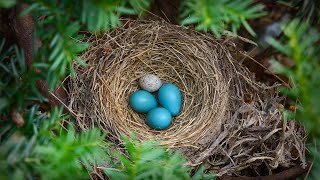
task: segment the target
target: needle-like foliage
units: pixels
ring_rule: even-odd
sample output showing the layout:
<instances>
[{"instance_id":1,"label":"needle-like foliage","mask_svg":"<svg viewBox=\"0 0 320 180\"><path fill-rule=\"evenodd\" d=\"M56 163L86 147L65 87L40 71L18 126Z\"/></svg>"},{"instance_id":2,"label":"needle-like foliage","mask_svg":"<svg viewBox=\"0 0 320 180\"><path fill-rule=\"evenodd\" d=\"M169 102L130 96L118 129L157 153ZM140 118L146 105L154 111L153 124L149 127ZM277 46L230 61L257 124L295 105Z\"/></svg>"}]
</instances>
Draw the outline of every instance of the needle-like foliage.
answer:
<instances>
[{"instance_id":1,"label":"needle-like foliage","mask_svg":"<svg viewBox=\"0 0 320 180\"><path fill-rule=\"evenodd\" d=\"M242 24L250 34L254 36L255 33L246 20L260 17L266 14L262 11L263 6L260 4L253 4L253 0L185 0L182 4L181 25L188 25L195 24L197 30L206 31L210 31L214 33L219 38L224 32L224 30L231 29L235 35Z\"/></svg>"},{"instance_id":2,"label":"needle-like foliage","mask_svg":"<svg viewBox=\"0 0 320 180\"><path fill-rule=\"evenodd\" d=\"M278 50L292 59L296 66L292 69L286 68L276 61L272 61L277 72L288 76L292 83L293 87L285 91L288 95L294 99L298 99L299 103L295 104L298 108L296 119L301 120L309 131L312 134L320 137L320 129L318 128L320 125L320 110L318 107L320 100L319 86L320 88L320 76L319 51L320 49L318 45L320 38L320 33L310 27L307 23L303 23L296 19L285 26L283 30L286 39L285 43L281 43L273 39L268 39L269 43Z\"/></svg>"},{"instance_id":3,"label":"needle-like foliage","mask_svg":"<svg viewBox=\"0 0 320 180\"><path fill-rule=\"evenodd\" d=\"M312 146L309 146L309 150L313 153L315 160L314 168L311 173L316 180L320 169L320 155L319 150L320 146L318 145L320 140L320 110L319 106L320 98L320 63L319 59L320 53L320 49L319 45L320 39L320 32L310 26L308 23L295 19L283 27L285 41L282 43L273 39L268 39L269 43L278 50L292 59L295 64L294 68L290 69L282 65L278 61L273 61L273 65L278 73L283 74L290 78L292 86L293 87L282 91L294 100L289 103L298 108L295 114L290 113L290 111L285 111L292 117L304 124L309 135L314 141Z\"/></svg>"},{"instance_id":4,"label":"needle-like foliage","mask_svg":"<svg viewBox=\"0 0 320 180\"><path fill-rule=\"evenodd\" d=\"M85 50L89 44L79 41L84 36L79 33L82 29L100 33L121 25L120 16L124 14L140 16L150 4L150 0L131 0L105 1L89 0L77 1L73 0L69 1L38 0L36 1L26 1L30 6L20 16L31 13L36 21L36 30L35 37L39 37L42 45L39 49L35 48L35 56L31 68L26 68L24 52L15 45L4 49L5 40L1 40L0 45L0 120L0 179L81 179L90 177L88 171L92 170L92 165L103 164L107 162L117 168L116 172L123 172L128 179L149 177L166 178L189 178L191 169L184 166L185 160L182 155L170 152L153 142L148 142L140 144L135 140L125 139L127 149L131 157L124 156L117 151L111 151L110 144L105 141L105 136L99 130L93 129L77 133L69 118L62 115L62 109L52 108L50 112L41 112L38 105L46 100L38 91L36 87L36 81L42 79L47 81L52 91L66 75L73 74L73 67L74 61L86 65L78 58L78 54ZM13 122L12 112L19 114L22 121L19 128ZM206 176L202 167L196 174L199 179ZM108 175L116 179L121 178L121 173L114 175L109 171ZM8 7L14 4L5 4L1 2L1 7ZM119 162L113 162L108 155L114 158L118 158ZM69 125L64 124L68 118Z\"/></svg>"},{"instance_id":5,"label":"needle-like foliage","mask_svg":"<svg viewBox=\"0 0 320 180\"><path fill-rule=\"evenodd\" d=\"M15 110L19 111L25 108L30 103L26 103L26 101L43 101L44 99L38 91L35 85L36 80L42 78L32 70L27 70L24 54L23 50L19 49L15 44L9 48L5 50L4 48L5 40L0 38L0 115L4 115Z\"/></svg>"},{"instance_id":6,"label":"needle-like foliage","mask_svg":"<svg viewBox=\"0 0 320 180\"><path fill-rule=\"evenodd\" d=\"M102 135L100 130L93 129L79 133L77 133L71 124L68 129L64 129L60 124L66 117L61 115L62 109L55 108L48 114L39 113L37 106L33 106L25 115L27 123L24 127L18 130L11 123L5 122L1 122L0 136L0 144L2 148L0 150L0 163L1 167L0 174L1 179L22 179L25 177L32 179L38 176L42 179L59 179L63 178L70 179L76 179L90 177L85 167L108 159L105 150L105 135Z\"/></svg>"},{"instance_id":7,"label":"needle-like foliage","mask_svg":"<svg viewBox=\"0 0 320 180\"><path fill-rule=\"evenodd\" d=\"M133 179L137 180L150 179L154 180L169 179L190 179L190 167L184 166L186 162L182 155L178 153L174 153L163 148L159 147L158 143L154 141L150 141L139 143L134 136L130 137L132 138L124 137L124 144L125 148L128 152L128 156L116 151L112 154L122 163L115 163L111 162L113 168L103 168L105 174L112 179ZM202 166L192 178L193 179L214 179L213 174L204 174L204 169Z\"/></svg>"},{"instance_id":8,"label":"needle-like foliage","mask_svg":"<svg viewBox=\"0 0 320 180\"><path fill-rule=\"evenodd\" d=\"M108 31L109 29L118 27L121 23L120 19L120 15L124 14L131 15L141 15L144 11L144 10L148 8L150 4L150 0L106 0L102 1L96 0L87 1L85 0L83 1L81 18L83 23L87 25L88 30L96 32L99 31Z\"/></svg>"},{"instance_id":9,"label":"needle-like foliage","mask_svg":"<svg viewBox=\"0 0 320 180\"><path fill-rule=\"evenodd\" d=\"M76 1L78 0L62 1L58 2L53 0L40 0L36 1L30 0L26 1L31 5L22 14L22 16L31 12L35 19L41 17L41 19L37 21L37 34L43 43L41 48L36 53L36 55L34 67L47 73L44 74L50 90L53 90L66 75L74 75L73 65L74 61L83 65L85 65L81 59L77 55L85 50L89 44L79 41L84 37L78 32L82 30L98 33L105 32L121 25L120 16L123 15L141 15L148 7L150 3L150 0L108 0L101 1L95 0L88 0Z\"/></svg>"},{"instance_id":10,"label":"needle-like foliage","mask_svg":"<svg viewBox=\"0 0 320 180\"><path fill-rule=\"evenodd\" d=\"M31 68L26 68L24 52L15 45L5 48L5 40L0 39L0 179L81 179L90 177L88 171L95 164L110 164L112 168L102 168L105 175L112 179L213 179L212 174L206 174L203 166L190 178L190 168L183 165L187 162L180 154L169 151L160 146L155 142L148 142L138 143L135 138L124 137L124 146L128 152L126 155L110 148L111 144L105 142L105 135L96 129L81 132L77 132L70 122L70 118L62 115L62 108L52 108L50 112L40 111L39 104L46 100L38 91L35 84L37 80L42 79L46 80L51 91L60 83L65 76L74 73L73 66L74 62L85 65L78 55L86 49L89 44L80 41L83 37L83 31L88 31L99 34L121 25L120 15L130 15L141 16L150 5L151 0L72 0L66 1L44 0L24 0L30 6L20 16L31 13L35 19L36 29L34 36L40 39L42 45L39 49L35 47L35 57ZM298 108L295 118L303 123L314 140L313 144L319 144L320 136L320 111L318 107L320 100L320 78L319 51L320 33L307 24L295 19L284 28L285 41L281 43L273 39L268 40L277 49L291 58L295 64L294 69L289 69L274 61L277 71L290 77L293 87L284 91L293 99L292 104ZM263 6L250 0L183 0L181 8L182 12L181 17L181 25L195 25L197 30L213 32L218 38L228 29L236 34L241 25L251 34L256 35L247 21L264 15ZM302 16L314 19L319 15L316 0L309 0L304 3ZM320 159L319 146L315 145L309 150L313 153L315 160L315 168L311 173L316 180L320 167ZM19 128L13 123L12 112L17 112L24 121L24 126ZM0 0L0 8L7 8L12 7L18 2L14 0ZM70 124L61 126L66 118ZM301 4L301 0L293 0Z\"/></svg>"}]
</instances>

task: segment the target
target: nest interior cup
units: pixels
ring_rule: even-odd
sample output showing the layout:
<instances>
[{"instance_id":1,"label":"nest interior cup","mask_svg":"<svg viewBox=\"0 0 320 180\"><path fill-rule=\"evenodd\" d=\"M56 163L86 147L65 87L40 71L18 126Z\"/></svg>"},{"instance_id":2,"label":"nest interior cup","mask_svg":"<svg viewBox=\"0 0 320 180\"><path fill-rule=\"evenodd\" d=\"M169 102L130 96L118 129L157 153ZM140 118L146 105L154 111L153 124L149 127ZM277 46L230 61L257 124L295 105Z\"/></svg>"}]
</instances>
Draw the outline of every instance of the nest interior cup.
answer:
<instances>
[{"instance_id":1,"label":"nest interior cup","mask_svg":"<svg viewBox=\"0 0 320 180\"><path fill-rule=\"evenodd\" d=\"M277 94L274 87L268 87L254 81L252 75L243 67L234 61L232 54L229 50L229 42L221 43L209 35L200 33L164 22L130 21L123 27L101 36L92 35L85 40L92 43L87 51L80 56L87 63L86 67L76 66L76 77L70 83L70 107L75 113L79 128L83 129L98 127L108 134L109 140L119 143L122 135L129 135L134 132L138 140L158 140L163 145L182 152L192 164L198 164L207 160L218 175L240 171L255 163L256 166L266 162L270 168L275 168L279 165L289 166L294 164L294 160L298 158L304 163L304 153L303 130L294 124L280 122L282 117L279 103L281 99ZM183 102L181 112L173 121L170 127L163 131L152 130L146 123L146 115L135 112L129 107L129 96L135 91L139 89L139 78L146 74L155 74L165 83L175 83L181 91ZM295 148L299 153L293 156L291 152ZM287 149L278 149L285 145ZM283 138L283 133L287 134Z\"/></svg>"}]
</instances>

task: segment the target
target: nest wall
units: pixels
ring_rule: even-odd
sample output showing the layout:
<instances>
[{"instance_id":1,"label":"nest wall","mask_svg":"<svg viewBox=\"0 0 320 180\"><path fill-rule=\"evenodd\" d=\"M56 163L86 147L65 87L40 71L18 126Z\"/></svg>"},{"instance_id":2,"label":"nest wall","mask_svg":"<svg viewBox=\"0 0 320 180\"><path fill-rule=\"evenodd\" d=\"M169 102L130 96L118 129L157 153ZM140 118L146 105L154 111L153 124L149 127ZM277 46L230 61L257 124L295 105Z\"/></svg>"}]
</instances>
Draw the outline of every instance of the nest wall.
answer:
<instances>
[{"instance_id":1,"label":"nest wall","mask_svg":"<svg viewBox=\"0 0 320 180\"><path fill-rule=\"evenodd\" d=\"M93 35L85 39L91 43L89 49L80 56L87 63L86 67L76 66L76 77L70 81L70 102L69 107L75 113L78 126L83 130L93 127L98 127L108 134L108 139L121 147L121 135L129 135L133 131L140 141L151 140L159 140L160 144L183 153L189 161L189 165L196 166L206 162L218 175L229 174L238 174L245 169L249 168L254 169L264 164L270 171L280 166L289 167L298 163L305 163L304 140L304 130L294 122L287 122L282 116L283 106L279 103L284 99L278 95L276 87L270 87L255 81L253 75L235 59L233 54L240 53L234 49L235 45L233 41L227 40L216 40L209 34L205 34L163 22L129 21L123 27L101 36ZM139 88L138 79L146 73L158 75L164 83L175 83L180 89L183 96L183 102L181 114L173 119L172 125L165 131L152 130L145 123L146 115L134 112L129 105L129 96Z\"/></svg>"}]
</instances>

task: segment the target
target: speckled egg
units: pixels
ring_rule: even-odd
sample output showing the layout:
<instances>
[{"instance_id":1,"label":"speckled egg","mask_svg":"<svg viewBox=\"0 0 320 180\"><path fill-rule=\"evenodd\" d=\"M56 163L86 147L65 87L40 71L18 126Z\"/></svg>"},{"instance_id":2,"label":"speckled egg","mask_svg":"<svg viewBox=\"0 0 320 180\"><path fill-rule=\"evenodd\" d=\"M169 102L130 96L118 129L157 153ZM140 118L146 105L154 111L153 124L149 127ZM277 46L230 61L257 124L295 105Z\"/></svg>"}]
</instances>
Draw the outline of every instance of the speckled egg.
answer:
<instances>
[{"instance_id":1,"label":"speckled egg","mask_svg":"<svg viewBox=\"0 0 320 180\"><path fill-rule=\"evenodd\" d=\"M161 87L162 83L159 77L153 74L147 74L143 76L139 79L139 84L141 88L145 90L150 92L154 92L158 90Z\"/></svg>"}]
</instances>

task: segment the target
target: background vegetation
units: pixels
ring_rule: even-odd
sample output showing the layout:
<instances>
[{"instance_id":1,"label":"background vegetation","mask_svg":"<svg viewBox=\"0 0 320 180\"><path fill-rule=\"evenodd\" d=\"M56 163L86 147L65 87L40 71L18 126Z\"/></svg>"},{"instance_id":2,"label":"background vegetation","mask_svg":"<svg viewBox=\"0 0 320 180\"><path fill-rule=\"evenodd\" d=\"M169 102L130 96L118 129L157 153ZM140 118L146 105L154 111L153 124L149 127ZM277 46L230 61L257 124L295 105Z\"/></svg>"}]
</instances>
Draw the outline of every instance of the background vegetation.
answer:
<instances>
[{"instance_id":1,"label":"background vegetation","mask_svg":"<svg viewBox=\"0 0 320 180\"><path fill-rule=\"evenodd\" d=\"M205 168L201 167L198 171L191 176L190 168L183 166L185 160L181 155L166 150L158 146L156 142L138 143L134 137L124 137L125 147L128 151L127 156L112 148L112 144L104 141L106 136L96 129L83 132L77 132L69 116L63 115L62 108L53 107L48 111L41 108L42 104L48 101L39 91L36 86L37 80L45 80L50 90L54 90L67 75L74 75L73 64L78 63L86 65L76 56L85 50L89 44L80 42L82 31L87 31L97 33L103 33L122 24L120 17L124 15L139 17L151 6L152 0L108 0L104 1L92 0L78 1L74 0L57 2L53 0L24 0L29 6L20 16L31 13L36 21L36 32L33 36L41 38L41 48L36 48L32 66L28 68L25 61L24 50L15 45L7 46L5 38L0 40L0 165L0 179L35 179L39 177L44 179L79 178L89 177L88 170L93 172L92 165L98 166L104 164L109 164L112 168L100 168L104 175L112 178L121 177L125 179L190 179L201 179L212 178L213 174L206 174ZM274 59L273 64L278 73L283 74L289 78L291 87L283 90L291 99L290 104L295 107L294 111L284 111L292 119L298 120L304 124L309 134L308 139L311 158L314 162L314 167L309 178L315 177L320 171L320 155L318 151L320 136L320 91L319 34L320 12L316 0L294 0L277 2L286 4L297 11L297 17L292 17L288 22L281 25L282 34L278 40L268 36L267 41L277 50L294 61L294 68L287 68ZM250 0L184 0L180 7L180 23L184 25L193 26L200 31L209 31L219 38L228 30L236 34L242 26L254 38L257 34L247 21L268 14L262 11L264 5ZM0 8L9 8L20 2L4 0L0 0Z\"/></svg>"}]
</instances>

